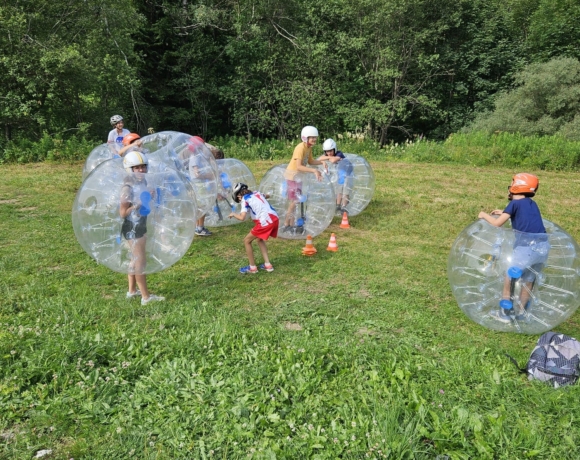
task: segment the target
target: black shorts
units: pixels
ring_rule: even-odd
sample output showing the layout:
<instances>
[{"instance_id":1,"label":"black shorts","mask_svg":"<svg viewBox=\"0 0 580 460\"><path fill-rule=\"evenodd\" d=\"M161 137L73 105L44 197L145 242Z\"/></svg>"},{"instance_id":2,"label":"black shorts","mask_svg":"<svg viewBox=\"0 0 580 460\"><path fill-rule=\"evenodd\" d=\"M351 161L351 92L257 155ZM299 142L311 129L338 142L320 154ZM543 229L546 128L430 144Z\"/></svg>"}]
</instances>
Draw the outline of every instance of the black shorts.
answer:
<instances>
[{"instance_id":1,"label":"black shorts","mask_svg":"<svg viewBox=\"0 0 580 460\"><path fill-rule=\"evenodd\" d=\"M122 226L121 233L124 238L128 240L138 239L142 237L146 234L147 230L147 225L146 227L147 220L147 216L141 216L138 221L135 222L127 219L124 220Z\"/></svg>"}]
</instances>

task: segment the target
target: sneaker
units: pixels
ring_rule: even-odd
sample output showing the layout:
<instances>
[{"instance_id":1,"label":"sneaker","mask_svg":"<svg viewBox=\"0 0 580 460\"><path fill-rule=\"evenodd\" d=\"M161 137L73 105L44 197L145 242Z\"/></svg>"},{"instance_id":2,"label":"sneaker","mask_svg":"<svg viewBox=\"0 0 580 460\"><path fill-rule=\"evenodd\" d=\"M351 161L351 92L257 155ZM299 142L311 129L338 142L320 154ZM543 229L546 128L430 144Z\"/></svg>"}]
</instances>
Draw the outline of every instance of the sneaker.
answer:
<instances>
[{"instance_id":1,"label":"sneaker","mask_svg":"<svg viewBox=\"0 0 580 460\"><path fill-rule=\"evenodd\" d=\"M512 319L511 318L510 316L505 314L502 309L498 309L490 312L490 316L493 318L505 323L510 323Z\"/></svg>"},{"instance_id":2,"label":"sneaker","mask_svg":"<svg viewBox=\"0 0 580 460\"><path fill-rule=\"evenodd\" d=\"M293 227L288 225L286 225L282 227L281 232L286 233L292 233L293 229Z\"/></svg>"},{"instance_id":3,"label":"sneaker","mask_svg":"<svg viewBox=\"0 0 580 460\"><path fill-rule=\"evenodd\" d=\"M258 268L256 267L252 268L248 265L239 269L239 272L243 274L253 274L258 273Z\"/></svg>"},{"instance_id":4,"label":"sneaker","mask_svg":"<svg viewBox=\"0 0 580 460\"><path fill-rule=\"evenodd\" d=\"M349 213L346 207L342 207L341 209L341 213L347 213L347 214Z\"/></svg>"},{"instance_id":5,"label":"sneaker","mask_svg":"<svg viewBox=\"0 0 580 460\"><path fill-rule=\"evenodd\" d=\"M128 292L126 293L126 297L127 299L131 299L135 297L141 296L141 294L140 290L136 290L136 292L132 293Z\"/></svg>"},{"instance_id":6,"label":"sneaker","mask_svg":"<svg viewBox=\"0 0 580 460\"><path fill-rule=\"evenodd\" d=\"M196 235L203 236L210 236L213 234L207 228L203 227L199 229L196 228L195 233Z\"/></svg>"},{"instance_id":7,"label":"sneaker","mask_svg":"<svg viewBox=\"0 0 580 460\"><path fill-rule=\"evenodd\" d=\"M265 265L267 264L261 264L259 267L259 269L264 270L268 271L266 272L271 272L275 270L271 264Z\"/></svg>"},{"instance_id":8,"label":"sneaker","mask_svg":"<svg viewBox=\"0 0 580 460\"><path fill-rule=\"evenodd\" d=\"M294 234L304 234L305 232L305 230L303 226L296 226L294 229Z\"/></svg>"},{"instance_id":9,"label":"sneaker","mask_svg":"<svg viewBox=\"0 0 580 460\"><path fill-rule=\"evenodd\" d=\"M151 302L162 301L166 300L165 299L165 297L161 296L153 295L155 294L150 294L149 298L146 299L144 298L141 299L141 305L146 305Z\"/></svg>"},{"instance_id":10,"label":"sneaker","mask_svg":"<svg viewBox=\"0 0 580 460\"><path fill-rule=\"evenodd\" d=\"M341 212L341 208L342 209L340 204L339 204L337 205L336 206L336 212Z\"/></svg>"}]
</instances>

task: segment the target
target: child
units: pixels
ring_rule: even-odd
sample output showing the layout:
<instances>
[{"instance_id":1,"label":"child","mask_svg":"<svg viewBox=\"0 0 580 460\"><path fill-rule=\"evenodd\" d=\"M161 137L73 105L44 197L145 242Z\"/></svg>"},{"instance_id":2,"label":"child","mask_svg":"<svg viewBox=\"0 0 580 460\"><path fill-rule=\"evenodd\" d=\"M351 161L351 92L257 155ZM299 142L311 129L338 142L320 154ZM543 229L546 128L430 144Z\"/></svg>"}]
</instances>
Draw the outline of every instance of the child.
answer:
<instances>
[{"instance_id":1,"label":"child","mask_svg":"<svg viewBox=\"0 0 580 460\"><path fill-rule=\"evenodd\" d=\"M130 134L130 130L124 129L124 120L122 116L118 115L111 116L110 122L114 129L110 131L108 137L107 142L113 154L117 154L121 148L123 144L123 140L126 135Z\"/></svg>"},{"instance_id":2,"label":"child","mask_svg":"<svg viewBox=\"0 0 580 460\"><path fill-rule=\"evenodd\" d=\"M337 193L336 202L336 212L348 212L347 208L349 201L349 192L353 187L353 165L345 156L341 151L337 150L336 142L333 139L329 138L323 144L324 155L319 157L318 160L327 160L334 164L337 164L338 178L336 188Z\"/></svg>"},{"instance_id":3,"label":"child","mask_svg":"<svg viewBox=\"0 0 580 460\"><path fill-rule=\"evenodd\" d=\"M271 273L274 269L268 257L268 253L265 241L271 236L276 239L279 223L277 214L261 193L250 191L245 183L237 183L234 187L232 197L236 203L241 203L241 210L240 214L230 213L228 217L244 221L248 209L251 213L251 217L255 224L254 228L248 234L244 239L244 244L249 261L249 265L239 269L240 273L245 274L249 273L253 274L258 272L253 253L252 242L257 239L257 243L264 259L264 263L259 268Z\"/></svg>"},{"instance_id":4,"label":"child","mask_svg":"<svg viewBox=\"0 0 580 460\"><path fill-rule=\"evenodd\" d=\"M141 305L146 305L151 302L166 300L161 296L157 296L149 292L147 287L145 271L146 261L146 240L148 208L142 202L134 202L144 195L153 195L147 189L147 183L145 177L148 167L148 161L145 155L135 150L127 153L123 160L123 164L128 173L134 173L125 178L125 184L121 190L120 207L120 216L124 219L121 230L121 234L128 241L131 251L131 262L129 266L127 299L141 296Z\"/></svg>"},{"instance_id":5,"label":"child","mask_svg":"<svg viewBox=\"0 0 580 460\"><path fill-rule=\"evenodd\" d=\"M514 313L517 320L525 319L537 273L541 271L547 259L550 248L546 232L538 206L531 198L536 194L540 182L536 176L526 173L521 173L514 176L511 184L508 188L510 204L503 210L493 210L491 215L481 211L478 217L497 227L502 226L507 220L511 218L512 229L516 232L512 262L512 266L508 269L504 284L500 309L491 313L493 317L503 322L510 322ZM517 311L514 311L514 287L518 277L523 282L518 305L516 305ZM500 216L495 219L490 215Z\"/></svg>"},{"instance_id":6,"label":"child","mask_svg":"<svg viewBox=\"0 0 580 460\"><path fill-rule=\"evenodd\" d=\"M141 148L142 142L140 136L136 133L128 133L122 140L123 147L118 151L118 155L121 157L125 156L128 153L132 151L137 151L143 153Z\"/></svg>"},{"instance_id":7,"label":"child","mask_svg":"<svg viewBox=\"0 0 580 460\"><path fill-rule=\"evenodd\" d=\"M295 147L292 158L285 171L284 176L287 187L287 197L290 201L286 214L282 231L288 233L304 233L304 227L301 225L295 226L296 220L295 212L297 203L302 192L301 185L299 178L299 173L313 173L316 177L318 181L322 180L321 172L317 169L305 165L324 165L325 169L327 168L325 161L314 160L312 153L312 147L316 144L318 137L318 130L312 126L307 126L302 129L301 134L302 142ZM302 219L304 213L302 207Z\"/></svg>"}]
</instances>

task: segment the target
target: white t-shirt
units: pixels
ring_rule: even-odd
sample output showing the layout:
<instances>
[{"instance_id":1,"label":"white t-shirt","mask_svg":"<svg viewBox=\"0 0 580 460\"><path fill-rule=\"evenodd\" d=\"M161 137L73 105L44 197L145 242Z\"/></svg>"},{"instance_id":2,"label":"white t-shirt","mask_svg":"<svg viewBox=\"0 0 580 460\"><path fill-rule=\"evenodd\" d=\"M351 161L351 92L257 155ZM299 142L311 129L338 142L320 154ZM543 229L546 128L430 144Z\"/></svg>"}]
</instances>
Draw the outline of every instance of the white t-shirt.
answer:
<instances>
[{"instance_id":1,"label":"white t-shirt","mask_svg":"<svg viewBox=\"0 0 580 460\"><path fill-rule=\"evenodd\" d=\"M259 221L262 226L265 226L273 222L272 217L278 217L277 212L273 209L260 192L255 192L251 194L244 195L241 201L241 205L240 212L250 212L251 219L254 221Z\"/></svg>"},{"instance_id":2,"label":"white t-shirt","mask_svg":"<svg viewBox=\"0 0 580 460\"><path fill-rule=\"evenodd\" d=\"M117 152L123 147L123 140L126 135L130 134L130 131L126 129L123 129L121 135L119 135L116 128L112 130L111 130L108 136L108 138L107 143L110 144L114 144L113 145Z\"/></svg>"}]
</instances>

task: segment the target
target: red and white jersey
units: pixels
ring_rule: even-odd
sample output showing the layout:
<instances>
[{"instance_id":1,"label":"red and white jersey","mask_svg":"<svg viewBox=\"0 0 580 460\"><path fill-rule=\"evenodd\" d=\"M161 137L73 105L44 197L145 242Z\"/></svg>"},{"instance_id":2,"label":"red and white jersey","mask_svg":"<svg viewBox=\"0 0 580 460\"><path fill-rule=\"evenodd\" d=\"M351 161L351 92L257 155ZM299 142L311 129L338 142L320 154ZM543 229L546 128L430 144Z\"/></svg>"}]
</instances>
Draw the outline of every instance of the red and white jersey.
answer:
<instances>
[{"instance_id":1,"label":"red and white jersey","mask_svg":"<svg viewBox=\"0 0 580 460\"><path fill-rule=\"evenodd\" d=\"M277 213L270 205L263 195L259 192L255 192L244 195L241 201L241 208L240 212L251 212L250 216L253 221L259 221L262 226L265 226L273 222L272 216L278 217Z\"/></svg>"}]
</instances>

